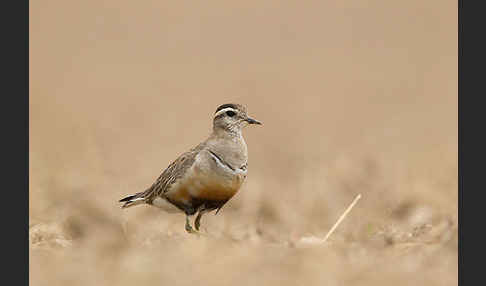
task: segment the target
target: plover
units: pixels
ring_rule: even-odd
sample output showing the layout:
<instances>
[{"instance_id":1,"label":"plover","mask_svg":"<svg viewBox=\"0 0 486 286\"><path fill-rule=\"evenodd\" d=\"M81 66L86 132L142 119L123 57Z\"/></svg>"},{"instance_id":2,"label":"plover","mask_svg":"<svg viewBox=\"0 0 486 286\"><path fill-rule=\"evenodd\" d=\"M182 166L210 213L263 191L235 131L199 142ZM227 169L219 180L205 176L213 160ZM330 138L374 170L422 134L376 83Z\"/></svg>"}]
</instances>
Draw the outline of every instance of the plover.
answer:
<instances>
[{"instance_id":1,"label":"plover","mask_svg":"<svg viewBox=\"0 0 486 286\"><path fill-rule=\"evenodd\" d=\"M182 154L166 168L154 183L145 191L123 198L118 202L123 202L122 209L137 205L144 204L155 206L169 212L183 212L186 216L185 230L190 233L198 233L200 226L200 221L203 214L215 210L217 214L224 204L230 200L239 190L247 175L248 160L247 146L242 135L242 128L249 124L263 124L258 121L248 117L245 106L238 104L223 104L216 109L213 120L213 131L207 139L189 151ZM191 226L189 218L197 213L194 223L195 231Z\"/></svg>"}]
</instances>

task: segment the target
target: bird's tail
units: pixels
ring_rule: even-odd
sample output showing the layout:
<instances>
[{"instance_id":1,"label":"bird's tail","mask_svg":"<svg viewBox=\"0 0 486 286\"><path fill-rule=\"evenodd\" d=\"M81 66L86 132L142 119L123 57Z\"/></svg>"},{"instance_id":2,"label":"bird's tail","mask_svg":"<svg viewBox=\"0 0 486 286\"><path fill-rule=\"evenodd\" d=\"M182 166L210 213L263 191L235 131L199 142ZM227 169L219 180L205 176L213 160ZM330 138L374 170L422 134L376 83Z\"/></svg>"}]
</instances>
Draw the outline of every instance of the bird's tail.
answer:
<instances>
[{"instance_id":1,"label":"bird's tail","mask_svg":"<svg viewBox=\"0 0 486 286\"><path fill-rule=\"evenodd\" d=\"M134 195L128 196L118 201L120 202L124 202L124 203L121 208L126 208L140 204L145 203L146 201L145 197L143 196L144 192L139 192L141 193L137 193Z\"/></svg>"}]
</instances>

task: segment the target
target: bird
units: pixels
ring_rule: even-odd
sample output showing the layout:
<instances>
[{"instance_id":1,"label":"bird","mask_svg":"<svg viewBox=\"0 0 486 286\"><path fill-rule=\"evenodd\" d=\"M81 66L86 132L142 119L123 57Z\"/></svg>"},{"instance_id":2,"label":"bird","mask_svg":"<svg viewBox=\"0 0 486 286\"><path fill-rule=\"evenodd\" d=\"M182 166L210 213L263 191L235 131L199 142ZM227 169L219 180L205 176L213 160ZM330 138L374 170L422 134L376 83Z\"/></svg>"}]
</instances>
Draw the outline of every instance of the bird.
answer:
<instances>
[{"instance_id":1,"label":"bird","mask_svg":"<svg viewBox=\"0 0 486 286\"><path fill-rule=\"evenodd\" d=\"M242 129L248 125L262 125L261 122L248 116L246 107L240 104L228 103L218 106L213 116L213 124L212 131L207 139L188 151L183 153L168 166L151 186L144 191L126 197L119 200L122 204L122 209L138 205L151 205L170 213L184 213L186 217L185 230L189 233L200 233L200 222L203 214L216 210L216 214L239 190L247 176L248 168L248 156L247 145L242 134ZM194 223L194 229L191 225L190 218L197 213Z\"/></svg>"}]
</instances>

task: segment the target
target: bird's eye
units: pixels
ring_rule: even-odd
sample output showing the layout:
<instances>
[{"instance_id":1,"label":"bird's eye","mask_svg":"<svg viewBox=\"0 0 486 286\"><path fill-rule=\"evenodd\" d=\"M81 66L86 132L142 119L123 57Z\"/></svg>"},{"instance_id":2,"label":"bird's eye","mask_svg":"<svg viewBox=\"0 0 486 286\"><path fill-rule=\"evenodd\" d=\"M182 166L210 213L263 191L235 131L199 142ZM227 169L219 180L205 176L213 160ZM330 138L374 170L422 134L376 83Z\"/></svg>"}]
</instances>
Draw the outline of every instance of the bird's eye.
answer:
<instances>
[{"instance_id":1,"label":"bird's eye","mask_svg":"<svg viewBox=\"0 0 486 286\"><path fill-rule=\"evenodd\" d=\"M236 115L236 113L232 111L227 111L226 114L230 117L232 117Z\"/></svg>"}]
</instances>

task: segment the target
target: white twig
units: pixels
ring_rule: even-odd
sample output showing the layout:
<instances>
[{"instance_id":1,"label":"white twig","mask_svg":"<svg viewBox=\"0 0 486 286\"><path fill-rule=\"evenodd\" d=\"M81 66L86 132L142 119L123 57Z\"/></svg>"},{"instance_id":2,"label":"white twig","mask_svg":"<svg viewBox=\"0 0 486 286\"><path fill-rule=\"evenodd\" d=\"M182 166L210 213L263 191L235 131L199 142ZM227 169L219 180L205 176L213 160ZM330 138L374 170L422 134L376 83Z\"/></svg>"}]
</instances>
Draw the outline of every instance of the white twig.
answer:
<instances>
[{"instance_id":1,"label":"white twig","mask_svg":"<svg viewBox=\"0 0 486 286\"><path fill-rule=\"evenodd\" d=\"M333 226L327 234L322 241L322 243L326 242L327 240L337 227L347 215L351 210L357 202L361 197L361 194L358 194L351 204L349 206L341 216L338 220Z\"/></svg>"}]
</instances>

